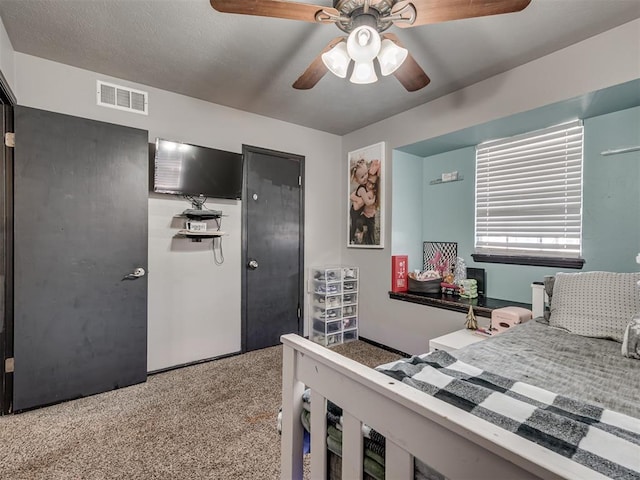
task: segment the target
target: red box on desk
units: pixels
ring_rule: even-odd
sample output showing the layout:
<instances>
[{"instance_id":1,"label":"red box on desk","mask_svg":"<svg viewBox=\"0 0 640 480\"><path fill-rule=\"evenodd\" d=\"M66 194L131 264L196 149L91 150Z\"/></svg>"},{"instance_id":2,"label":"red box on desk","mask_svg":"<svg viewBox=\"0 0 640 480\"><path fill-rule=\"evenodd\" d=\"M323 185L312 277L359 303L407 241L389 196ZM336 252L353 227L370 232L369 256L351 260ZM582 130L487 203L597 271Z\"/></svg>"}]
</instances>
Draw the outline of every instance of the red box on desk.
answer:
<instances>
[{"instance_id":1,"label":"red box on desk","mask_svg":"<svg viewBox=\"0 0 640 480\"><path fill-rule=\"evenodd\" d=\"M406 292L408 289L408 255L394 255L392 258L392 287L391 285L392 292Z\"/></svg>"}]
</instances>

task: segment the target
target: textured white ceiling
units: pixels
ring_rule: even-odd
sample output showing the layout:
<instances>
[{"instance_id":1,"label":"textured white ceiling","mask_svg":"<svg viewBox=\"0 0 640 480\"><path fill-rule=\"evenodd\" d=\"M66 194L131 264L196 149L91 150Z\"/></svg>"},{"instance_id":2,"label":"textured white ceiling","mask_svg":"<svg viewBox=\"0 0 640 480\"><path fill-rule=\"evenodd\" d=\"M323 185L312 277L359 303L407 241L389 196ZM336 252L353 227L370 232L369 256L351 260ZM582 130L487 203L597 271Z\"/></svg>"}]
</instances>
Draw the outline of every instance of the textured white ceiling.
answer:
<instances>
[{"instance_id":1,"label":"textured white ceiling","mask_svg":"<svg viewBox=\"0 0 640 480\"><path fill-rule=\"evenodd\" d=\"M0 16L16 51L278 119L341 135L429 101L640 17L640 0L534 0L524 11L512 14L455 21L406 29L392 28L432 80L427 87L415 93L408 93L394 77L386 77L372 85L354 85L329 73L312 90L298 91L290 86L319 52L331 39L343 33L334 26L279 19L219 13L211 8L208 0L0 0ZM321 0L318 5L331 5L330 0Z\"/></svg>"}]
</instances>

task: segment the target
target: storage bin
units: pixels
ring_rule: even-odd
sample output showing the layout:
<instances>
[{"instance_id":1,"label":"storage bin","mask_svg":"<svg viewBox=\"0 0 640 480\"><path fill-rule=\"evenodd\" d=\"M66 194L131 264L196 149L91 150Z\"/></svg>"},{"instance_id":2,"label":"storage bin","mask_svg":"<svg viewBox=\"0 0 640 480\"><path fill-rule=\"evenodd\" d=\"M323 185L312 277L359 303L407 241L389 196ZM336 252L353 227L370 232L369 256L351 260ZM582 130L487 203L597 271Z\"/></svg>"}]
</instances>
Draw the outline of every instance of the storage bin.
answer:
<instances>
[{"instance_id":1,"label":"storage bin","mask_svg":"<svg viewBox=\"0 0 640 480\"><path fill-rule=\"evenodd\" d=\"M356 292L357 290L357 282L355 281L345 281L343 287L343 291L346 293L352 292Z\"/></svg>"},{"instance_id":2,"label":"storage bin","mask_svg":"<svg viewBox=\"0 0 640 480\"><path fill-rule=\"evenodd\" d=\"M343 322L343 330L345 330L356 329L358 325L357 324L357 317L353 316L355 317L349 317L344 319Z\"/></svg>"},{"instance_id":3,"label":"storage bin","mask_svg":"<svg viewBox=\"0 0 640 480\"><path fill-rule=\"evenodd\" d=\"M345 293L342 298L342 304L345 305L356 305L357 303L357 293Z\"/></svg>"},{"instance_id":4,"label":"storage bin","mask_svg":"<svg viewBox=\"0 0 640 480\"><path fill-rule=\"evenodd\" d=\"M426 293L440 293L442 279L440 278L433 279L422 281L417 280L409 276L408 281L409 279L408 288L409 292Z\"/></svg>"},{"instance_id":5,"label":"storage bin","mask_svg":"<svg viewBox=\"0 0 640 480\"><path fill-rule=\"evenodd\" d=\"M343 342L343 331L346 339L357 339L358 319L358 295L359 271L358 267L348 266L328 266L311 268L309 278L310 294L311 298L310 305L312 309L310 321L311 331L310 336L312 340L325 346L337 345Z\"/></svg>"},{"instance_id":6,"label":"storage bin","mask_svg":"<svg viewBox=\"0 0 640 480\"><path fill-rule=\"evenodd\" d=\"M345 317L355 316L357 313L357 305L348 305L343 307L342 308L342 316Z\"/></svg>"},{"instance_id":7,"label":"storage bin","mask_svg":"<svg viewBox=\"0 0 640 480\"><path fill-rule=\"evenodd\" d=\"M345 331L343 334L343 343L344 343L358 339L358 335L357 330L354 330L350 331Z\"/></svg>"},{"instance_id":8,"label":"storage bin","mask_svg":"<svg viewBox=\"0 0 640 480\"><path fill-rule=\"evenodd\" d=\"M330 321L332 320L336 320L342 317L341 306L336 308L327 309L321 308L316 308L314 312L314 318L319 319Z\"/></svg>"},{"instance_id":9,"label":"storage bin","mask_svg":"<svg viewBox=\"0 0 640 480\"><path fill-rule=\"evenodd\" d=\"M335 322L327 322L326 324L327 334L334 333L338 332L342 330L342 320L339 320Z\"/></svg>"}]
</instances>

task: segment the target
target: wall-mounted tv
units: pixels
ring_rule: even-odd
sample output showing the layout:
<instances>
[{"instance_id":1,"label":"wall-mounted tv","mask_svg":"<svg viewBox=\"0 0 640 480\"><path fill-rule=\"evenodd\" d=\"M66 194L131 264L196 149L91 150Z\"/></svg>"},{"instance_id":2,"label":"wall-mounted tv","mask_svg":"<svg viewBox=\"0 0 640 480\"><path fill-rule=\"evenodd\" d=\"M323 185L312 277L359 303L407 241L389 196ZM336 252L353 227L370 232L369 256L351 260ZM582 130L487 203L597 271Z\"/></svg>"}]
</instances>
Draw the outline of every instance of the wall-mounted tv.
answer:
<instances>
[{"instance_id":1,"label":"wall-mounted tv","mask_svg":"<svg viewBox=\"0 0 640 480\"><path fill-rule=\"evenodd\" d=\"M163 193L229 199L240 199L242 191L242 169L243 163L241 154L235 153L183 143L170 141L158 138L155 146L154 173L153 184L155 193Z\"/></svg>"}]
</instances>

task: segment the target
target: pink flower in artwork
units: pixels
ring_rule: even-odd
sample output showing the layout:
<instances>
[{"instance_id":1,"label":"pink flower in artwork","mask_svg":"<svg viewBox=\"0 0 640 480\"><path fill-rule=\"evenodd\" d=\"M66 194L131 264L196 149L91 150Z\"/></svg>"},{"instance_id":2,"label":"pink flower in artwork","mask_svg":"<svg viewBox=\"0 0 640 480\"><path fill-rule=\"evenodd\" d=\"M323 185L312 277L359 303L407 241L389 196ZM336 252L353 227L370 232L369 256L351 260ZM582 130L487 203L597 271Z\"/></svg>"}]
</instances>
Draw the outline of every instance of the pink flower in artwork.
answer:
<instances>
[{"instance_id":1,"label":"pink flower in artwork","mask_svg":"<svg viewBox=\"0 0 640 480\"><path fill-rule=\"evenodd\" d=\"M434 256L435 257L427 262L432 265L434 270L438 272L442 278L448 270L449 266L449 261L443 257L441 252L437 251Z\"/></svg>"}]
</instances>

